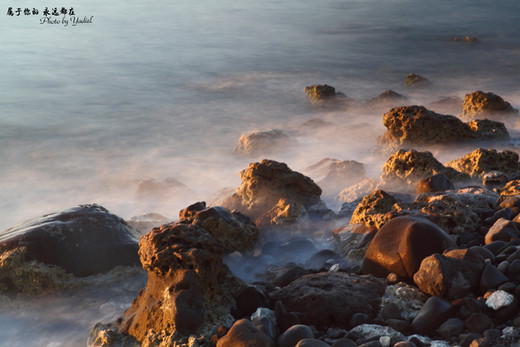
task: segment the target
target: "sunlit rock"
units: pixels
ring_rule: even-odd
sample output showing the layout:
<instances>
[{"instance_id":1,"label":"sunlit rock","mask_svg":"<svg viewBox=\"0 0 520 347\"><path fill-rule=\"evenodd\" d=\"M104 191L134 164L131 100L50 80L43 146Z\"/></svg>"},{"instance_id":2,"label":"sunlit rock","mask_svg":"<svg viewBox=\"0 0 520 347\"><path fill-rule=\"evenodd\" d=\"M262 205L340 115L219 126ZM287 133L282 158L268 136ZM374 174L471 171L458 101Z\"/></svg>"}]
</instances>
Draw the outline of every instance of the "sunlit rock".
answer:
<instances>
[{"instance_id":1,"label":"sunlit rock","mask_svg":"<svg viewBox=\"0 0 520 347\"><path fill-rule=\"evenodd\" d=\"M281 130L277 129L267 129L269 130L257 131L253 131L242 135L239 139L237 147L235 147L234 152L248 156L256 156L280 152L284 151L296 144L296 141Z\"/></svg>"},{"instance_id":2,"label":"sunlit rock","mask_svg":"<svg viewBox=\"0 0 520 347\"><path fill-rule=\"evenodd\" d=\"M511 104L496 94L490 92L486 93L481 91L476 91L466 95L464 101L462 114L460 116L461 120L469 121L475 119L482 119L486 118L492 120L502 122L509 126L514 126L520 116L518 110L514 109Z\"/></svg>"},{"instance_id":3,"label":"sunlit rock","mask_svg":"<svg viewBox=\"0 0 520 347\"><path fill-rule=\"evenodd\" d=\"M309 98L312 104L318 105L322 104L326 102L335 100L337 96L335 88L326 84L324 85L313 85L305 87L305 91Z\"/></svg>"},{"instance_id":4,"label":"sunlit rock","mask_svg":"<svg viewBox=\"0 0 520 347\"><path fill-rule=\"evenodd\" d=\"M501 197L509 196L513 196L520 195L520 179L515 179L508 182L507 183L502 190L500 194Z\"/></svg>"},{"instance_id":5,"label":"sunlit rock","mask_svg":"<svg viewBox=\"0 0 520 347\"><path fill-rule=\"evenodd\" d=\"M497 152L495 149L485 149L479 148L461 158L450 161L445 166L450 167L460 172L466 173L473 177L481 177L485 174L492 171L500 171L509 175L515 175L520 173L519 157L517 153L510 151Z\"/></svg>"},{"instance_id":6,"label":"sunlit rock","mask_svg":"<svg viewBox=\"0 0 520 347\"><path fill-rule=\"evenodd\" d=\"M384 224L394 216L387 214L391 211L395 211L399 209L398 201L392 196L382 190L377 190L372 193L364 197L362 201L358 205L355 210L350 221L350 224L361 223L369 226L373 226L379 229Z\"/></svg>"}]
</instances>

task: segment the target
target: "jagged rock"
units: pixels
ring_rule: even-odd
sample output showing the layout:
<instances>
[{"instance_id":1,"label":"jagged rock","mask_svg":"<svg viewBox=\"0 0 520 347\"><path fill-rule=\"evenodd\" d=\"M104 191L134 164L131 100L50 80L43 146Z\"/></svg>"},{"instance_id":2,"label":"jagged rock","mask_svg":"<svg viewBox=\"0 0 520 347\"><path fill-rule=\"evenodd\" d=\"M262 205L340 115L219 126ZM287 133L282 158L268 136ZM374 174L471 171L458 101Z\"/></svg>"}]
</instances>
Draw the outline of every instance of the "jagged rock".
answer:
<instances>
[{"instance_id":1,"label":"jagged rock","mask_svg":"<svg viewBox=\"0 0 520 347\"><path fill-rule=\"evenodd\" d=\"M378 277L385 277L390 273L395 273L401 278L409 281L419 269L424 258L436 253L440 253L454 244L450 237L440 228L425 218L408 216L401 216L393 219L388 222L379 230L369 246L363 262L362 272L366 274L372 274Z\"/></svg>"},{"instance_id":2,"label":"jagged rock","mask_svg":"<svg viewBox=\"0 0 520 347\"><path fill-rule=\"evenodd\" d=\"M479 288L481 274L484 268L484 259L477 253L470 249L457 249L443 254L434 254L424 259L421 264L419 269L413 277L415 284L424 292L430 295L451 299L461 298Z\"/></svg>"},{"instance_id":3,"label":"jagged rock","mask_svg":"<svg viewBox=\"0 0 520 347\"><path fill-rule=\"evenodd\" d=\"M510 151L497 152L495 149L485 149L479 148L461 158L450 161L445 166L450 167L460 172L466 173L473 177L481 177L485 174L494 171L500 171L509 175L515 175L520 172L519 157L517 153Z\"/></svg>"},{"instance_id":4,"label":"jagged rock","mask_svg":"<svg viewBox=\"0 0 520 347\"><path fill-rule=\"evenodd\" d=\"M416 190L417 194L425 193L442 191L455 189L453 184L444 174L440 173L435 175L422 179L417 183L417 188Z\"/></svg>"},{"instance_id":5,"label":"jagged rock","mask_svg":"<svg viewBox=\"0 0 520 347\"><path fill-rule=\"evenodd\" d=\"M349 203L354 201L357 199L369 194L375 190L379 182L372 178L366 177L358 183L352 186L348 187L344 189L337 195L335 199L340 202L345 203Z\"/></svg>"},{"instance_id":6,"label":"jagged rock","mask_svg":"<svg viewBox=\"0 0 520 347\"><path fill-rule=\"evenodd\" d=\"M405 79L404 85L407 87L414 87L412 88L430 86L431 82L426 78L422 76L412 73L408 75L407 75Z\"/></svg>"},{"instance_id":7,"label":"jagged rock","mask_svg":"<svg viewBox=\"0 0 520 347\"><path fill-rule=\"evenodd\" d=\"M428 298L428 296L422 292L415 286L410 285L403 282L386 286L385 293L382 298L381 309L390 304L396 304L398 307L402 318L408 321L412 321L417 315Z\"/></svg>"},{"instance_id":8,"label":"jagged rock","mask_svg":"<svg viewBox=\"0 0 520 347\"><path fill-rule=\"evenodd\" d=\"M454 116L438 114L423 107L415 105L395 108L384 114L383 119L383 124L387 129L386 133L378 139L378 144L382 147L398 147L412 145L417 145L422 146L436 144L448 144L466 141L508 139L509 135L503 124L499 122L495 122L487 120L483 121L478 121L466 124L458 118Z\"/></svg>"},{"instance_id":9,"label":"jagged rock","mask_svg":"<svg viewBox=\"0 0 520 347\"><path fill-rule=\"evenodd\" d=\"M504 186L504 187L500 194L501 197L511 196L515 196L520 195L520 179L515 179L510 181Z\"/></svg>"},{"instance_id":10,"label":"jagged rock","mask_svg":"<svg viewBox=\"0 0 520 347\"><path fill-rule=\"evenodd\" d=\"M436 112L443 114L458 114L462 112L462 107L463 101L461 98L454 96L447 96L443 97L440 97L435 101L429 104L428 108L433 110Z\"/></svg>"},{"instance_id":11,"label":"jagged rock","mask_svg":"<svg viewBox=\"0 0 520 347\"><path fill-rule=\"evenodd\" d=\"M469 179L468 175L457 171L443 165L433 157L432 153L427 151L420 152L413 150L400 150L389 157L383 166L383 173L381 176L381 184L383 187L396 185L400 186L405 185L412 185L414 188L418 182L422 179L441 173L445 175L453 182L459 182Z\"/></svg>"},{"instance_id":12,"label":"jagged rock","mask_svg":"<svg viewBox=\"0 0 520 347\"><path fill-rule=\"evenodd\" d=\"M270 293L271 300L281 300L289 312L302 312L302 323L322 327L336 327L348 329L350 325L350 318L356 313L364 313L371 317L375 317L379 307L384 289L384 284L369 277L339 272L327 272L303 276L284 287Z\"/></svg>"},{"instance_id":13,"label":"jagged rock","mask_svg":"<svg viewBox=\"0 0 520 347\"><path fill-rule=\"evenodd\" d=\"M379 229L382 225L388 221L392 216L386 214L395 208L397 201L394 197L382 190L376 190L371 194L364 197L362 201L358 205L355 210L350 221L350 224L362 223L368 226L373 226Z\"/></svg>"},{"instance_id":14,"label":"jagged rock","mask_svg":"<svg viewBox=\"0 0 520 347\"><path fill-rule=\"evenodd\" d=\"M260 162L251 163L247 169L240 172L242 182L233 195L224 201L222 205L232 210L237 210L255 219L257 225L261 230L277 226L295 225L302 216L322 218L328 214L332 213L325 205L320 197L322 191L320 187L314 183L312 179L290 169L286 164L264 159Z\"/></svg>"},{"instance_id":15,"label":"jagged rock","mask_svg":"<svg viewBox=\"0 0 520 347\"><path fill-rule=\"evenodd\" d=\"M155 228L149 233L141 237L139 245L139 254L143 267L148 273L148 281L145 288L141 291L130 307L118 321L119 332L133 336L140 341L152 338L156 332L161 332L163 339L173 340L191 335L204 335L215 326L228 324L233 320L230 314L230 309L235 302L234 296L241 288L241 282L232 275L222 261L222 254L225 247L204 229L196 225L185 224L178 222Z\"/></svg>"},{"instance_id":16,"label":"jagged rock","mask_svg":"<svg viewBox=\"0 0 520 347\"><path fill-rule=\"evenodd\" d=\"M232 212L223 207L214 207L206 208L205 202L198 202L179 212L179 217L184 222L200 226L210 233L214 237L224 246L225 252L230 253L236 251L247 254L253 250L259 237L259 231L250 218L238 212Z\"/></svg>"},{"instance_id":17,"label":"jagged rock","mask_svg":"<svg viewBox=\"0 0 520 347\"><path fill-rule=\"evenodd\" d=\"M125 222L129 225L129 226L139 231L143 234L149 232L153 228L171 222L171 220L159 214L155 213L147 213L147 214L136 216L134 216Z\"/></svg>"},{"instance_id":18,"label":"jagged rock","mask_svg":"<svg viewBox=\"0 0 520 347\"><path fill-rule=\"evenodd\" d=\"M242 135L239 139L237 147L233 150L234 152L249 156L257 156L266 154L275 153L285 150L289 147L295 145L296 141L281 130L277 129L268 129L266 130L253 131Z\"/></svg>"},{"instance_id":19,"label":"jagged rock","mask_svg":"<svg viewBox=\"0 0 520 347\"><path fill-rule=\"evenodd\" d=\"M362 163L352 160L341 161L335 159L325 158L316 164L309 167L304 170L304 174L312 178L323 191L327 194L337 194L341 189L358 183L365 175L365 169Z\"/></svg>"},{"instance_id":20,"label":"jagged rock","mask_svg":"<svg viewBox=\"0 0 520 347\"><path fill-rule=\"evenodd\" d=\"M476 91L465 96L463 107L463 112L460 116L460 118L467 121L475 119L482 119L486 118L488 119L502 122L508 125L514 125L519 116L519 112L511 106L511 104L505 101L499 96L491 92L485 93L481 91Z\"/></svg>"},{"instance_id":21,"label":"jagged rock","mask_svg":"<svg viewBox=\"0 0 520 347\"><path fill-rule=\"evenodd\" d=\"M486 299L486 306L496 311L504 307L511 305L514 301L515 298L514 295L508 293L502 290L498 290L494 292Z\"/></svg>"},{"instance_id":22,"label":"jagged rock","mask_svg":"<svg viewBox=\"0 0 520 347\"><path fill-rule=\"evenodd\" d=\"M140 347L141 345L134 337L125 335L118 333L116 328L110 324L106 325L99 323L97 323L92 329L88 336L87 346L92 347L112 347L116 346L135 347Z\"/></svg>"},{"instance_id":23,"label":"jagged rock","mask_svg":"<svg viewBox=\"0 0 520 347\"><path fill-rule=\"evenodd\" d=\"M334 100L337 95L334 87L324 84L326 85L313 85L305 87L305 91L307 94L312 104L318 105L328 101Z\"/></svg>"},{"instance_id":24,"label":"jagged rock","mask_svg":"<svg viewBox=\"0 0 520 347\"><path fill-rule=\"evenodd\" d=\"M0 289L8 289L28 293L32 293L58 289L75 276L82 277L106 272L117 266L139 266L139 259L137 253L139 235L138 231L128 226L121 218L111 214L100 205L81 205L81 206L39 217L4 231L0 236Z\"/></svg>"},{"instance_id":25,"label":"jagged rock","mask_svg":"<svg viewBox=\"0 0 520 347\"><path fill-rule=\"evenodd\" d=\"M377 228L369 226L360 223L358 224L349 224L341 226L335 229L333 235L338 253L345 257L346 259L356 261L361 261L364 259L366 251L370 243L377 232Z\"/></svg>"},{"instance_id":26,"label":"jagged rock","mask_svg":"<svg viewBox=\"0 0 520 347\"><path fill-rule=\"evenodd\" d=\"M257 328L247 319L242 319L235 322L231 328L225 336L218 340L217 347L231 347L254 346L274 347L275 345L272 339Z\"/></svg>"}]
</instances>

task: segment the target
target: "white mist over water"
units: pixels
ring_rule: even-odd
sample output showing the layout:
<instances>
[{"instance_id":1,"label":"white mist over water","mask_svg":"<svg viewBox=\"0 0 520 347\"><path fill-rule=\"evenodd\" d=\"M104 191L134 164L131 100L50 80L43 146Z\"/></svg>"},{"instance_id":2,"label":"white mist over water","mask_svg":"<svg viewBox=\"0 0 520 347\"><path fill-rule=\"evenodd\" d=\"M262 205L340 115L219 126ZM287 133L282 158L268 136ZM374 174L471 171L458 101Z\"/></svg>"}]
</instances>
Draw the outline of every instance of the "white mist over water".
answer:
<instances>
[{"instance_id":1,"label":"white mist over water","mask_svg":"<svg viewBox=\"0 0 520 347\"><path fill-rule=\"evenodd\" d=\"M134 0L117 2L67 0L55 6L75 7L77 17L93 16L93 23L70 26L39 24L39 16L1 17L0 94L0 231L34 216L81 204L96 202L124 218L148 212L158 212L174 219L179 209L199 199L207 199L221 188L239 186L238 172L257 159L235 156L232 151L242 133L261 128L279 128L295 136L300 146L269 158L286 162L292 169L300 171L326 157L364 162L369 174L378 177L383 160L369 156L377 137L383 133L382 115L360 112L355 114L317 109L310 105L304 92L306 85L327 83L348 96L360 100L372 98L388 88L407 95L412 103L427 104L445 95L462 96L478 89L495 92L518 108L520 104L520 26L520 3L513 1L492 2L476 0L426 2L408 0L316 1L164 1L146 2ZM187 185L196 195L174 197L153 211L134 199L139 181L150 178L158 180L175 178ZM425 94L407 91L403 86L404 77L411 72L428 77L436 86ZM313 117L328 120L334 125L324 129L305 130L301 125ZM450 41L454 37L476 36L480 41L473 44ZM25 3L7 6L35 7L41 4Z\"/></svg>"}]
</instances>

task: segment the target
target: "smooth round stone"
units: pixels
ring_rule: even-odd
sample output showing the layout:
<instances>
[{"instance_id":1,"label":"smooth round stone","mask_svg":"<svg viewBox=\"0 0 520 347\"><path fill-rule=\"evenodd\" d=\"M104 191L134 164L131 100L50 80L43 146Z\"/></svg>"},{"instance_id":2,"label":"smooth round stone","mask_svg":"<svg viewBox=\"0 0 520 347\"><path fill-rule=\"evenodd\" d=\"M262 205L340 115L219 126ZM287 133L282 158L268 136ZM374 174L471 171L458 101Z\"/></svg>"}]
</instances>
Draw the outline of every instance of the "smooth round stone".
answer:
<instances>
[{"instance_id":1,"label":"smooth round stone","mask_svg":"<svg viewBox=\"0 0 520 347\"><path fill-rule=\"evenodd\" d=\"M300 340L296 345L296 347L330 347L330 345L320 340L314 339L302 339L304 340Z\"/></svg>"},{"instance_id":2,"label":"smooth round stone","mask_svg":"<svg viewBox=\"0 0 520 347\"><path fill-rule=\"evenodd\" d=\"M300 340L307 339L311 339L315 337L312 331L307 325L298 324L291 327L284 332L278 339L278 347L295 347Z\"/></svg>"},{"instance_id":3,"label":"smooth round stone","mask_svg":"<svg viewBox=\"0 0 520 347\"><path fill-rule=\"evenodd\" d=\"M493 321L486 314L480 313L472 313L465 322L465 326L472 332L477 333L481 333L488 329L494 328L493 327Z\"/></svg>"},{"instance_id":4,"label":"smooth round stone","mask_svg":"<svg viewBox=\"0 0 520 347\"><path fill-rule=\"evenodd\" d=\"M440 326L437 330L437 331L441 337L445 340L450 340L452 337L457 336L461 333L464 328L464 323L465 322L460 319L456 318L450 318Z\"/></svg>"},{"instance_id":5,"label":"smooth round stone","mask_svg":"<svg viewBox=\"0 0 520 347\"><path fill-rule=\"evenodd\" d=\"M351 318L350 323L350 327L352 328L362 324L366 324L369 323L370 319L368 315L363 313L355 313Z\"/></svg>"},{"instance_id":6,"label":"smooth round stone","mask_svg":"<svg viewBox=\"0 0 520 347\"><path fill-rule=\"evenodd\" d=\"M421 309L418 314L412 322L412 328L419 333L428 333L433 331L443 322L448 319L453 309L453 305L448 301L444 299L437 297L430 297L426 302Z\"/></svg>"},{"instance_id":7,"label":"smooth round stone","mask_svg":"<svg viewBox=\"0 0 520 347\"><path fill-rule=\"evenodd\" d=\"M393 347L416 347L418 346L414 343L410 341L400 341L393 345Z\"/></svg>"},{"instance_id":8,"label":"smooth round stone","mask_svg":"<svg viewBox=\"0 0 520 347\"><path fill-rule=\"evenodd\" d=\"M508 278L499 270L494 266L490 264L487 264L484 269L481 275L480 282L480 288L484 291L495 288L508 281Z\"/></svg>"},{"instance_id":9,"label":"smooth round stone","mask_svg":"<svg viewBox=\"0 0 520 347\"><path fill-rule=\"evenodd\" d=\"M483 248L490 250L493 254L498 255L502 248L507 245L507 242L503 241L497 240L483 246Z\"/></svg>"},{"instance_id":10,"label":"smooth round stone","mask_svg":"<svg viewBox=\"0 0 520 347\"><path fill-rule=\"evenodd\" d=\"M346 338L342 338L342 339L337 340L333 343L332 347L357 347L356 343L354 342L350 339Z\"/></svg>"}]
</instances>

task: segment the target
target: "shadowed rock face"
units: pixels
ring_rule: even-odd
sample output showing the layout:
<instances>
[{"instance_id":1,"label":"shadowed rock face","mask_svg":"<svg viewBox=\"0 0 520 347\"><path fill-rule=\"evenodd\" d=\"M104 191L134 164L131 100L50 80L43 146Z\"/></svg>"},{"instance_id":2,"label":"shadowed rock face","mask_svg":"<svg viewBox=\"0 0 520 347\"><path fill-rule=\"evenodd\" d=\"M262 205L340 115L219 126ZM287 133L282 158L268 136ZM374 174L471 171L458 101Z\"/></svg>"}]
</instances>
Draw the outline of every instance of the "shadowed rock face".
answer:
<instances>
[{"instance_id":1,"label":"shadowed rock face","mask_svg":"<svg viewBox=\"0 0 520 347\"><path fill-rule=\"evenodd\" d=\"M481 119L485 118L505 123L513 126L519 117L519 112L511 106L511 104L505 101L499 96L490 92L486 93L481 91L477 91L466 95L463 104L463 112L460 117L464 120L469 121L477 118Z\"/></svg>"},{"instance_id":2,"label":"shadowed rock face","mask_svg":"<svg viewBox=\"0 0 520 347\"><path fill-rule=\"evenodd\" d=\"M134 229L130 227L120 218L110 213L102 207L97 205L83 205L77 207L47 215L32 220L7 230L0 235L0 252L3 256L2 265L9 263L5 257L8 254L17 254L18 261L26 262L35 261L49 265L58 266L74 276L82 277L105 272L117 266L139 266L139 259L137 254L139 233ZM0 277L10 275L6 268L2 267Z\"/></svg>"}]
</instances>

